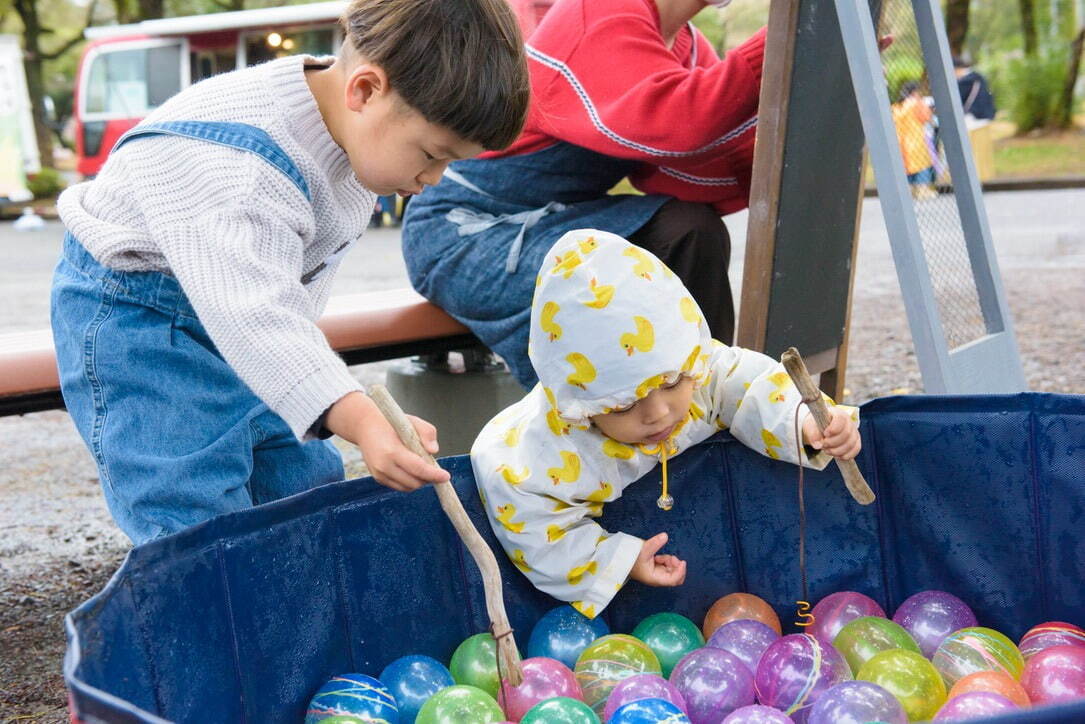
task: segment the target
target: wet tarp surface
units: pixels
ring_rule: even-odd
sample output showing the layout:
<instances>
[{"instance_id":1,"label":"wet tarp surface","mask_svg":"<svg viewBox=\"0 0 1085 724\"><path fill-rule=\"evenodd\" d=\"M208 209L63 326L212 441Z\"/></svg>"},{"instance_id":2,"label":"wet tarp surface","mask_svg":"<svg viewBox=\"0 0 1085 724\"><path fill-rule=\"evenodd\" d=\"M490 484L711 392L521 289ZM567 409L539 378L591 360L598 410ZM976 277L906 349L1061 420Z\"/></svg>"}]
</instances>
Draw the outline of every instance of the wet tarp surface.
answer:
<instances>
[{"instance_id":1,"label":"wet tarp surface","mask_svg":"<svg viewBox=\"0 0 1085 724\"><path fill-rule=\"evenodd\" d=\"M404 496L365 479L329 485L286 500L225 517L133 550L105 590L69 615L65 673L78 715L85 721L299 722L311 694L333 674L356 672L377 675L388 662L407 653L424 653L446 662L462 639L488 629L481 578L429 488ZM891 613L911 593L931 588L954 592L973 607L980 622L1017 640L1029 627L1051 619L1085 624L1085 396L1023 394L1010 396L904 397L873 401L863 408L863 451L858 461L879 499L865 508L850 499L836 469L806 473L807 555L811 602L837 590L855 590L870 595ZM655 504L660 489L658 471L629 488L622 499L605 507L603 527L646 536L665 530L672 538L665 550L688 560L687 582L679 588L649 588L631 582L603 614L614 632L629 632L647 614L674 610L699 622L715 598L746 590L772 602L788 629L799 597L797 469L754 453L723 434L671 461L674 509L663 513ZM522 651L535 621L558 602L538 593L500 552L507 608ZM497 549L476 494L467 458L443 460L480 532ZM1085 703L994 718L998 722L1085 722Z\"/></svg>"}]
</instances>

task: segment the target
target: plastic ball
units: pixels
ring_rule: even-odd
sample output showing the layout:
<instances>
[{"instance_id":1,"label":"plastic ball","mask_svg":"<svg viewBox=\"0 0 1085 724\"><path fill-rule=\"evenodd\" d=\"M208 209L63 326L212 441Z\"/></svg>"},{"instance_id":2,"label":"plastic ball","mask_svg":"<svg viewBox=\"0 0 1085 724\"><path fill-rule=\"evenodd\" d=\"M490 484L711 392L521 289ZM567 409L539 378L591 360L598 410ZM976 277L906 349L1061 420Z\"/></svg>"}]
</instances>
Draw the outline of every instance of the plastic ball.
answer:
<instances>
[{"instance_id":1,"label":"plastic ball","mask_svg":"<svg viewBox=\"0 0 1085 724\"><path fill-rule=\"evenodd\" d=\"M1007 674L997 671L980 671L964 676L955 683L950 690L947 698L951 699L963 694L975 691L985 691L1000 694L1013 702L1020 707L1029 707L1030 699L1021 683Z\"/></svg>"},{"instance_id":2,"label":"plastic ball","mask_svg":"<svg viewBox=\"0 0 1085 724\"><path fill-rule=\"evenodd\" d=\"M836 685L825 692L814 705L807 719L807 724L865 724L869 722L882 722L886 724L907 724L908 718L901 704L894 695L879 685L866 681L848 681Z\"/></svg>"},{"instance_id":3,"label":"plastic ball","mask_svg":"<svg viewBox=\"0 0 1085 724\"><path fill-rule=\"evenodd\" d=\"M944 591L929 590L917 593L906 599L897 609L891 619L908 631L918 644L923 655L928 658L932 657L940 644L950 634L960 629L977 626L977 619L970 607L957 597Z\"/></svg>"},{"instance_id":4,"label":"plastic ball","mask_svg":"<svg viewBox=\"0 0 1085 724\"><path fill-rule=\"evenodd\" d=\"M767 625L779 634L782 630L778 615L766 601L754 595L739 592L726 595L714 602L707 613L702 626L702 633L706 639L710 638L713 632L720 626L731 621L742 619L750 619L760 621Z\"/></svg>"},{"instance_id":5,"label":"plastic ball","mask_svg":"<svg viewBox=\"0 0 1085 724\"><path fill-rule=\"evenodd\" d=\"M682 695L687 705L686 711L692 724L716 724L721 717L741 707L753 704L755 700L753 677L742 661L734 655L721 649L707 647L693 651L681 659L672 672L670 680Z\"/></svg>"},{"instance_id":6,"label":"plastic ball","mask_svg":"<svg viewBox=\"0 0 1085 724\"><path fill-rule=\"evenodd\" d=\"M597 714L601 713L611 692L620 681L630 676L643 673L662 674L659 661L654 652L641 640L625 634L609 634L592 643L581 654L575 666L575 677L580 686L585 701Z\"/></svg>"},{"instance_id":7,"label":"plastic ball","mask_svg":"<svg viewBox=\"0 0 1085 724\"><path fill-rule=\"evenodd\" d=\"M947 686L952 687L960 678L974 672L988 670L1001 671L1016 679L1020 678L1025 663L1019 651L1012 641L998 631L982 627L969 627L955 632L946 637L939 646L931 660L944 679Z\"/></svg>"},{"instance_id":8,"label":"plastic ball","mask_svg":"<svg viewBox=\"0 0 1085 724\"><path fill-rule=\"evenodd\" d=\"M945 703L934 717L934 721L958 721L993 716L1019 707L1004 696L991 692L976 691L967 693L950 700Z\"/></svg>"},{"instance_id":9,"label":"plastic ball","mask_svg":"<svg viewBox=\"0 0 1085 724\"><path fill-rule=\"evenodd\" d=\"M774 642L780 638L780 634L767 625L759 621L748 619L739 619L722 625L716 629L705 646L722 649L733 654L743 661L754 675L756 675L757 666L765 650Z\"/></svg>"},{"instance_id":10,"label":"plastic ball","mask_svg":"<svg viewBox=\"0 0 1085 724\"><path fill-rule=\"evenodd\" d=\"M609 722L611 717L617 709L626 704L640 699L657 698L667 700L674 704L683 712L687 711L686 703L682 695L673 684L660 676L653 674L638 674L624 679L616 685L607 699L602 716L603 720Z\"/></svg>"},{"instance_id":11,"label":"plastic ball","mask_svg":"<svg viewBox=\"0 0 1085 724\"><path fill-rule=\"evenodd\" d=\"M1072 624L1058 621L1051 621L1034 626L1021 638L1018 645L1022 655L1027 662L1033 655L1046 648L1059 645L1076 645L1085 647L1085 630Z\"/></svg>"},{"instance_id":12,"label":"plastic ball","mask_svg":"<svg viewBox=\"0 0 1085 724\"><path fill-rule=\"evenodd\" d=\"M649 698L634 701L626 704L617 709L611 718L607 719L607 724L659 724L663 722L667 724L690 724L691 721L683 711L670 701L659 698Z\"/></svg>"},{"instance_id":13,"label":"plastic ball","mask_svg":"<svg viewBox=\"0 0 1085 724\"><path fill-rule=\"evenodd\" d=\"M1034 704L1050 704L1074 701L1085 697L1085 647L1073 645L1065 645L1047 648L1032 656L1026 665L1020 681Z\"/></svg>"},{"instance_id":14,"label":"plastic ball","mask_svg":"<svg viewBox=\"0 0 1085 724\"><path fill-rule=\"evenodd\" d=\"M789 634L770 645L760 660L755 678L757 699L760 703L780 709L789 715L805 715L824 691L852 678L847 662L829 643L810 634Z\"/></svg>"},{"instance_id":15,"label":"plastic ball","mask_svg":"<svg viewBox=\"0 0 1085 724\"><path fill-rule=\"evenodd\" d=\"M820 600L813 608L814 623L810 626L807 632L831 643L843 627L850 622L861 617L875 617L886 618L885 612L878 603L868 596L854 591L844 591L831 594Z\"/></svg>"},{"instance_id":16,"label":"plastic ball","mask_svg":"<svg viewBox=\"0 0 1085 724\"><path fill-rule=\"evenodd\" d=\"M946 688L942 677L932 664L920 654L901 649L880 652L866 662L856 675L856 679L875 683L893 694L901 704L910 721L930 719L946 701Z\"/></svg>"},{"instance_id":17,"label":"plastic ball","mask_svg":"<svg viewBox=\"0 0 1085 724\"><path fill-rule=\"evenodd\" d=\"M498 693L499 683L497 664L497 650L496 641L490 633L480 633L465 639L455 650L450 661L449 670L456 684L473 686L481 689L495 699Z\"/></svg>"},{"instance_id":18,"label":"plastic ball","mask_svg":"<svg viewBox=\"0 0 1085 724\"><path fill-rule=\"evenodd\" d=\"M527 657L546 657L558 660L571 669L575 667L576 661L582 651L593 641L610 633L607 624L600 618L589 619L571 606L563 605L550 610L538 621L532 630L528 643Z\"/></svg>"},{"instance_id":19,"label":"plastic ball","mask_svg":"<svg viewBox=\"0 0 1085 724\"><path fill-rule=\"evenodd\" d=\"M399 719L402 724L412 724L424 702L439 690L454 685L453 677L445 666L433 658L422 655L408 655L394 660L381 672L379 679L388 689L394 698L399 710Z\"/></svg>"},{"instance_id":20,"label":"plastic ball","mask_svg":"<svg viewBox=\"0 0 1085 724\"><path fill-rule=\"evenodd\" d=\"M486 692L476 687L467 685L454 685L438 692L425 702L416 717L416 724L488 724L505 721L505 717L495 700Z\"/></svg>"},{"instance_id":21,"label":"plastic ball","mask_svg":"<svg viewBox=\"0 0 1085 724\"><path fill-rule=\"evenodd\" d=\"M854 675L864 663L876 654L882 651L898 648L921 653L919 646L903 627L885 618L869 616L853 620L843 627L832 642L834 647L843 655Z\"/></svg>"},{"instance_id":22,"label":"plastic ball","mask_svg":"<svg viewBox=\"0 0 1085 724\"><path fill-rule=\"evenodd\" d=\"M516 722L520 720L524 714L536 704L547 699L558 697L582 699L580 688L572 671L558 660L543 657L534 657L522 661L523 681L520 685L515 687L504 681L499 692L498 703L504 711L509 720Z\"/></svg>"},{"instance_id":23,"label":"plastic ball","mask_svg":"<svg viewBox=\"0 0 1085 724\"><path fill-rule=\"evenodd\" d=\"M722 720L721 724L793 724L794 720L789 717L779 710L771 707L754 704L737 709Z\"/></svg>"},{"instance_id":24,"label":"plastic ball","mask_svg":"<svg viewBox=\"0 0 1085 724\"><path fill-rule=\"evenodd\" d=\"M565 697L556 697L537 704L528 711L521 720L521 724L600 724L600 719L588 705L578 700Z\"/></svg>"},{"instance_id":25,"label":"plastic ball","mask_svg":"<svg viewBox=\"0 0 1085 724\"><path fill-rule=\"evenodd\" d=\"M645 642L656 655L660 662L663 677L669 677L674 667L683 656L705 644L705 640L700 630L691 620L678 614L665 612L651 615L642 620L632 632L632 636Z\"/></svg>"},{"instance_id":26,"label":"plastic ball","mask_svg":"<svg viewBox=\"0 0 1085 724\"><path fill-rule=\"evenodd\" d=\"M310 701L306 711L305 724L314 724L318 722L327 722L339 717L348 717L361 722L386 722L390 724L397 724L400 720L396 702L390 691L378 680L368 675L351 673L333 677L316 692Z\"/></svg>"}]
</instances>

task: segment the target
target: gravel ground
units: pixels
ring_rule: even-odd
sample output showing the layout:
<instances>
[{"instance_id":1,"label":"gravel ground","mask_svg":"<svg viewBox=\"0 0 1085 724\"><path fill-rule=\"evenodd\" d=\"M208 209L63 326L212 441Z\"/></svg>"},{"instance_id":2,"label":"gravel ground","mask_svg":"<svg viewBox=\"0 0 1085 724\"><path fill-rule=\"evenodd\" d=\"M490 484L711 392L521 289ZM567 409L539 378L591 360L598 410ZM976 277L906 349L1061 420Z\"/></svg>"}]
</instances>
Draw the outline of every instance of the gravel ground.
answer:
<instances>
[{"instance_id":1,"label":"gravel ground","mask_svg":"<svg viewBox=\"0 0 1085 724\"><path fill-rule=\"evenodd\" d=\"M129 544L113 525L99 492L95 468L65 413L54 411L0 419L0 438L5 446L0 467L0 722L67 722L66 695L59 668L65 647L63 616L101 588L121 561ZM1028 385L1037 391L1085 394L1085 321L1085 191L989 193L986 204ZM868 200L864 207L847 374L848 402L857 403L888 394L923 390L877 200ZM50 273L62 230L54 223L41 232L18 234L6 223L0 226L0 331L33 330L47 325L47 292ZM336 283L336 293L403 286L406 282L395 231L376 231L367 236L367 248L348 257ZM389 363L354 368L364 383L380 381ZM735 238L734 281L741 279L742 238ZM361 470L356 452L343 447L350 473ZM736 237L745 225L744 214L727 219Z\"/></svg>"}]
</instances>

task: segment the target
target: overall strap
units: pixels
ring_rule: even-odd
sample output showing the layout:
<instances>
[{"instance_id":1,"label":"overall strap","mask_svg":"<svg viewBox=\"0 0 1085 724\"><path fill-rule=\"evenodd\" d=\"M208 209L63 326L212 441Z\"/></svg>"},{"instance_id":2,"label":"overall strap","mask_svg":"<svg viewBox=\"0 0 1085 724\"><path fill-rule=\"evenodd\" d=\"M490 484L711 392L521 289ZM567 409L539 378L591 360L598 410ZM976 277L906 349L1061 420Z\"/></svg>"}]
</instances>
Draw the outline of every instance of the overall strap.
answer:
<instances>
[{"instance_id":1,"label":"overall strap","mask_svg":"<svg viewBox=\"0 0 1085 724\"><path fill-rule=\"evenodd\" d=\"M115 151L128 141L136 138L157 135L171 135L197 139L253 153L260 157L280 171L311 201L311 197L307 183L294 162L271 137L265 130L245 123L208 121L166 121L137 126L126 133L117 141L111 152Z\"/></svg>"}]
</instances>

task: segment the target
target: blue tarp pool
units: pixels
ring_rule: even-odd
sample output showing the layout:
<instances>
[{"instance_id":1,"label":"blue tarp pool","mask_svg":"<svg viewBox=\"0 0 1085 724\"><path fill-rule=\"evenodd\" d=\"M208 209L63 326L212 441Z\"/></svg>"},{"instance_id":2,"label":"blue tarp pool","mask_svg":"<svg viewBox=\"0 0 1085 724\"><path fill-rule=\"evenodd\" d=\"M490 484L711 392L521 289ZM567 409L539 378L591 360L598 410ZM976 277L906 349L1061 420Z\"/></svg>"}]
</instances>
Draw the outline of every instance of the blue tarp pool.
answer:
<instances>
[{"instance_id":1,"label":"blue tarp pool","mask_svg":"<svg viewBox=\"0 0 1085 724\"><path fill-rule=\"evenodd\" d=\"M429 489L399 495L363 479L323 487L285 500L215 520L133 550L104 590L68 615L69 644L64 666L74 718L86 722L300 722L310 695L332 675L345 672L378 673L392 658L420 652L447 662L458 643L488 626L479 574ZM811 601L844 589L867 593L891 613L909 594L931 588L951 591L973 606L980 622L1017 640L1030 626L1053 619L1085 624L1085 397L1028 393L1009 396L922 396L880 399L863 407L864 450L858 462L879 498L866 508L851 501L835 468L806 476L807 554ZM714 599L737 590L758 594L774 605L784 622L793 621L800 585L797 557L796 469L753 453L724 434L673 460L674 510L657 509L658 475L651 475L605 509L603 526L645 536L666 529L672 537L667 549L690 563L686 585L671 590L630 584L604 613L612 631L628 632L648 613L674 610L699 622ZM534 622L556 603L534 587L500 554L507 608L522 651ZM477 498L467 457L443 460L480 532L495 545ZM1085 701L991 719L1005 723L1085 721Z\"/></svg>"}]
</instances>

